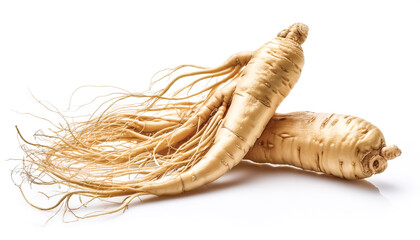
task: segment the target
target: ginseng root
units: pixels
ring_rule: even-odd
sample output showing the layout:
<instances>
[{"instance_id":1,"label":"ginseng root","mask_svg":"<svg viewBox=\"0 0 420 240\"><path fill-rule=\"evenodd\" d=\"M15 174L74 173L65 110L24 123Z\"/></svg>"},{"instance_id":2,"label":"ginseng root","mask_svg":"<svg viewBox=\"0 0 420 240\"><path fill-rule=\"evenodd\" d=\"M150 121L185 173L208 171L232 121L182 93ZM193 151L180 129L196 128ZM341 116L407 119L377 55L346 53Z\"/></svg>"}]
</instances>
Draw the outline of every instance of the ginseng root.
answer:
<instances>
[{"instance_id":1,"label":"ginseng root","mask_svg":"<svg viewBox=\"0 0 420 240\"><path fill-rule=\"evenodd\" d=\"M248 152L245 158L259 163L286 164L309 170L323 173L346 179L363 179L382 172L387 168L387 161L400 155L401 151L395 145L387 146L382 132L375 126L363 119L347 115L306 112L296 112L287 114L276 114L269 122L260 138L256 142L252 149Z\"/></svg>"},{"instance_id":2,"label":"ginseng root","mask_svg":"<svg viewBox=\"0 0 420 240\"><path fill-rule=\"evenodd\" d=\"M84 217L96 216L122 210L136 197L149 194L156 195L176 194L197 188L217 179L240 162L262 132L277 108L293 87L299 78L304 60L301 45L306 39L308 31L307 25L298 23L281 32L273 39L254 51L235 54L219 67L209 69L192 65L183 65L173 70L170 75L182 68L191 67L199 69L190 73L182 74L175 78L164 88L153 94L123 94L115 99L113 104L98 116L83 122L73 123L67 119L64 125L58 125L51 135L41 135L43 143L27 141L18 130L19 134L26 143L25 152L24 171L32 183L47 185L55 184L69 186L70 190L53 206L45 208L34 206L44 210L56 208L62 204L71 211L68 203L70 198L77 196L92 198L126 197L117 209L103 213L89 215ZM209 81L214 78L222 78L197 92L190 92L196 84L204 80ZM175 83L191 77L197 78L169 95ZM145 100L137 104L117 106L117 103L129 98L139 98ZM188 96L180 96L184 92L188 92Z\"/></svg>"}]
</instances>

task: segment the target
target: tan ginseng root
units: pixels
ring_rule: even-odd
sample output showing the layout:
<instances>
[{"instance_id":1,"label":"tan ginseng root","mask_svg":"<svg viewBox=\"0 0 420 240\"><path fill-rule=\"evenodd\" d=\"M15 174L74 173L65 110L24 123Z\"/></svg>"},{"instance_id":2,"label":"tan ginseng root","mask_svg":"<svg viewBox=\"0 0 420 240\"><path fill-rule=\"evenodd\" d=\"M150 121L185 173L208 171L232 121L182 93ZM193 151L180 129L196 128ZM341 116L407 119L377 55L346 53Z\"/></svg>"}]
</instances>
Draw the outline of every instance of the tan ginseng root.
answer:
<instances>
[{"instance_id":1,"label":"tan ginseng root","mask_svg":"<svg viewBox=\"0 0 420 240\"><path fill-rule=\"evenodd\" d=\"M40 207L32 203L24 196L29 204L40 209L47 210L61 207L78 217L73 211L79 207L72 207L70 199L74 197L93 199L105 199L113 197L126 197L116 209L102 213L86 215L82 218L117 212L125 208L134 198L144 195L158 195L177 194L200 187L220 177L240 162L262 132L278 106L288 94L299 78L304 61L301 45L307 37L308 29L306 25L298 23L281 32L272 40L253 52L243 52L232 56L221 66L211 69L187 65L180 66L171 73L186 67L200 68L200 70L180 75L173 80L163 89L154 94L132 94L128 93L114 99L114 103L98 116L83 122L74 122L64 116L65 124L55 126L50 134L39 134L35 143L26 140L19 134L25 142L26 157L23 162L23 172L33 184L66 186L70 187L52 207ZM222 79L197 92L190 90L198 83L204 80L210 80L217 77ZM175 83L194 76L198 78L169 95ZM128 98L146 99L140 103L120 106L116 104ZM180 95L185 91L191 93L185 97ZM194 101L194 97L206 95Z\"/></svg>"},{"instance_id":2,"label":"tan ginseng root","mask_svg":"<svg viewBox=\"0 0 420 240\"><path fill-rule=\"evenodd\" d=\"M363 119L347 115L306 112L295 112L286 114L276 114L269 122L261 136L244 158L260 163L285 164L295 166L304 169L323 173L346 179L363 179L382 172L387 168L387 161L399 156L402 152L395 145L387 146L382 132L375 126Z\"/></svg>"}]
</instances>

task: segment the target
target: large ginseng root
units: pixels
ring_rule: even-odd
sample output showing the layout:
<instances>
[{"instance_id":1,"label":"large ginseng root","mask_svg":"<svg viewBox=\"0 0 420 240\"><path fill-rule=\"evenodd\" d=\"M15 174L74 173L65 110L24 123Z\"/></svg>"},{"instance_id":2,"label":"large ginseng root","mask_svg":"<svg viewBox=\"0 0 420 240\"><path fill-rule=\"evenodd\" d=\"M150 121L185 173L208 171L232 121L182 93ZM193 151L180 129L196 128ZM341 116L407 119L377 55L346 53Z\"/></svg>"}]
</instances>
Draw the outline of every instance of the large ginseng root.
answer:
<instances>
[{"instance_id":1,"label":"large ginseng root","mask_svg":"<svg viewBox=\"0 0 420 240\"><path fill-rule=\"evenodd\" d=\"M75 208L69 205L70 198L76 196L94 199L126 196L118 208L107 212L84 216L90 217L122 210L136 197L149 194L156 195L176 194L197 188L217 179L239 163L262 132L277 108L293 87L299 78L304 60L301 44L306 40L308 29L306 25L297 23L282 31L273 39L254 51L235 54L219 67L207 68L185 65L176 68L173 72L186 67L198 68L197 71L180 75L172 80L166 87L153 94L122 94L106 111L84 122L74 122L64 117L65 124L57 125L51 135L44 135L35 143L28 141L22 137L26 144L23 170L31 183L46 185L63 185L70 188L53 206L44 208L31 204L40 209L51 209L64 205L66 210L74 213ZM127 98L135 98L144 99L140 103L128 105L116 105ZM176 82L196 77L180 89L173 89ZM194 86L205 80L208 86L194 92ZM210 81L215 78L220 79L215 82Z\"/></svg>"},{"instance_id":2,"label":"large ginseng root","mask_svg":"<svg viewBox=\"0 0 420 240\"><path fill-rule=\"evenodd\" d=\"M286 164L313 171L320 172L347 179L363 179L382 172L387 168L387 161L400 155L401 151L395 145L387 146L382 132L375 126L363 119L347 115L306 112L296 112L285 114L277 114L272 118L262 134L253 147L244 158L260 163Z\"/></svg>"}]
</instances>

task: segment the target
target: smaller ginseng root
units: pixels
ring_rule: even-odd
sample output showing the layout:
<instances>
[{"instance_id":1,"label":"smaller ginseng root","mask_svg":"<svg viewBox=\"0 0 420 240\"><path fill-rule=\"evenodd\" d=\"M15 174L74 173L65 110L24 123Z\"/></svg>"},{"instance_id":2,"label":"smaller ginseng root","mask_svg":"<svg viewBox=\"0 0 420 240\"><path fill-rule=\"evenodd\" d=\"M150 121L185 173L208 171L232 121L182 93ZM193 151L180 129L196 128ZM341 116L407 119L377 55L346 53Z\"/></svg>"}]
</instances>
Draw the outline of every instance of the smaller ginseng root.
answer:
<instances>
[{"instance_id":1,"label":"smaller ginseng root","mask_svg":"<svg viewBox=\"0 0 420 240\"><path fill-rule=\"evenodd\" d=\"M347 115L324 113L302 112L295 112L286 114L276 114L270 121L263 133L244 158L260 163L285 164L346 179L363 179L382 172L387 168L387 161L395 158L401 155L401 150L395 145L386 145L384 136L378 128L369 122L360 118Z\"/></svg>"}]
</instances>

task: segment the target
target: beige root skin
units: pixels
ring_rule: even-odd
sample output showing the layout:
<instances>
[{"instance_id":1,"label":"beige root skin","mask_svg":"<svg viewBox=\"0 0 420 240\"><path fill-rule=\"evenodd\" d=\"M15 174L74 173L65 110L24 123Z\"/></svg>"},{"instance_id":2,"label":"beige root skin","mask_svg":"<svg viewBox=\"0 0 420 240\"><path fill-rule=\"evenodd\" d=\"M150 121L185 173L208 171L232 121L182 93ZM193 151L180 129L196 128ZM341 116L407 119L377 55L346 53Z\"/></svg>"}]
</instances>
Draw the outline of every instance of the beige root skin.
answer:
<instances>
[{"instance_id":1,"label":"beige root skin","mask_svg":"<svg viewBox=\"0 0 420 240\"><path fill-rule=\"evenodd\" d=\"M363 179L382 172L387 168L387 161L399 156L402 151L395 146L386 146L384 136L378 128L363 119L346 115L306 112L296 112L287 114L276 114L269 123L263 133L254 146L244 158L261 163L286 164L295 166L304 169L323 173L346 179Z\"/></svg>"},{"instance_id":2,"label":"beige root skin","mask_svg":"<svg viewBox=\"0 0 420 240\"><path fill-rule=\"evenodd\" d=\"M304 24L295 24L290 27L291 31L285 36L280 36L265 44L259 49L254 51L245 69L239 78L228 110L217 132L212 146L203 158L187 171L178 176L160 180L149 184L141 190L157 195L176 194L195 189L217 179L239 163L259 136L279 105L288 94L299 78L303 64L303 52L299 43L303 43L307 33L307 27L296 27ZM306 31L297 33L298 29Z\"/></svg>"},{"instance_id":3,"label":"beige root skin","mask_svg":"<svg viewBox=\"0 0 420 240\"><path fill-rule=\"evenodd\" d=\"M302 24L295 24L255 51L235 54L219 67L207 68L185 65L175 68L169 75L183 68L192 67L199 70L177 76L165 87L154 94L125 94L113 100L117 102L128 98L137 97L145 100L137 104L107 109L97 117L84 122L70 124L66 118L66 127L60 127L51 135L41 136L49 140L44 144L29 142L19 134L27 145L24 149L27 155L23 171L29 176L29 181L43 185L64 185L71 188L57 203L50 207L40 209L50 209L64 205L66 210L72 211L68 203L73 196L82 196L93 199L126 196L120 207L110 212L85 216L89 217L120 211L136 197L149 194L159 195L176 194L197 188L215 180L238 164L255 141L259 137L278 106L288 94L299 78L304 60L301 45L307 37L307 27ZM217 77L222 79L197 92L190 91L197 83ZM176 82L192 77L196 77L180 89L168 96ZM148 118L149 113L161 113L156 119ZM184 92L190 92L187 96L179 96ZM203 95L200 100L190 100Z\"/></svg>"}]
</instances>

